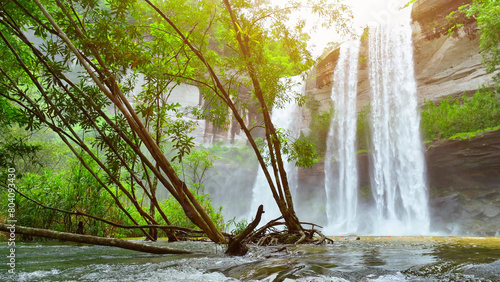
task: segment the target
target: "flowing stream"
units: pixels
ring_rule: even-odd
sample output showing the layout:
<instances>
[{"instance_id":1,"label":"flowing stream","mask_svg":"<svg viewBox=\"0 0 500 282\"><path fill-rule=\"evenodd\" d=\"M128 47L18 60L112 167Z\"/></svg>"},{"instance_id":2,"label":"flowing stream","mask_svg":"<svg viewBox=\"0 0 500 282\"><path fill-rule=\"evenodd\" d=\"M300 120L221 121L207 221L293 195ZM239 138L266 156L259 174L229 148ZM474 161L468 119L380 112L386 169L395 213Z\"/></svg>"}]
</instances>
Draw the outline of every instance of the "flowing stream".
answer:
<instances>
[{"instance_id":1,"label":"flowing stream","mask_svg":"<svg viewBox=\"0 0 500 282\"><path fill-rule=\"evenodd\" d=\"M137 252L110 247L54 243L16 243L16 270L14 275L7 273L7 263L0 263L0 281L170 281L202 282L217 281L385 281L497 281L500 276L500 238L486 238L386 237L363 237L358 241L351 241L337 237L334 244L320 246L312 245L287 245L285 251L276 251L284 246L266 247L252 247L249 254L243 257L234 257L224 256L222 247L212 243L200 242L187 242L167 243L161 240L155 244L165 244L172 247L192 250L197 254L179 255L157 255ZM0 252L5 255L9 248L5 242L0 244Z\"/></svg>"},{"instance_id":2,"label":"flowing stream","mask_svg":"<svg viewBox=\"0 0 500 282\"><path fill-rule=\"evenodd\" d=\"M358 227L357 211L358 207L358 176L356 156L356 105L358 62L360 43L359 39L342 44L338 61L335 69L331 97L334 107L334 112L327 139L327 150L325 156L325 180L326 206L328 227L324 230L329 234L339 230L346 232L355 232Z\"/></svg>"},{"instance_id":3,"label":"flowing stream","mask_svg":"<svg viewBox=\"0 0 500 282\"><path fill-rule=\"evenodd\" d=\"M247 217L249 221L254 217L259 205L263 204L265 213L262 215L261 224L262 225L273 219L278 218L281 214L270 189L264 173L260 167L259 168L253 190L251 208ZM282 107L274 107L271 119L276 129L280 129L288 133L288 140L294 140L298 138L300 133L301 109L293 99L283 104ZM286 156L283 156L285 170L287 174L287 178L290 190L293 198L295 196L298 183L298 169L295 165L295 162L286 162ZM304 84L299 75L291 78L294 84L291 90L293 92L303 93L304 89ZM274 180L272 167L268 166L268 170Z\"/></svg>"},{"instance_id":4,"label":"flowing stream","mask_svg":"<svg viewBox=\"0 0 500 282\"><path fill-rule=\"evenodd\" d=\"M372 90L371 111L372 129L371 180L372 192L376 206L376 212L372 219L374 223L372 232L378 234L386 234L389 229L393 235L420 235L429 233L429 217L425 171L425 161L422 147L419 127L420 119L418 112L416 83L414 76L412 37L412 30L408 19L401 25L388 25L371 28L369 36L369 77Z\"/></svg>"}]
</instances>

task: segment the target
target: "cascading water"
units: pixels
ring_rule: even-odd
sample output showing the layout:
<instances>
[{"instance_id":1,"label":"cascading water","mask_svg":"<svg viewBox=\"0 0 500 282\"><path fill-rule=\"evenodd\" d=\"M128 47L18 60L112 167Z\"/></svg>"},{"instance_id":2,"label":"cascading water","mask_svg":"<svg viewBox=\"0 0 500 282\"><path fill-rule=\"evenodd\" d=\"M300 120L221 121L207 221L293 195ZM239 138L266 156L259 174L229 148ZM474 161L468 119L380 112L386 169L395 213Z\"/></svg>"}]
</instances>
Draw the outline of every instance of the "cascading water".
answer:
<instances>
[{"instance_id":1,"label":"cascading water","mask_svg":"<svg viewBox=\"0 0 500 282\"><path fill-rule=\"evenodd\" d=\"M262 215L261 224L264 224L273 219L278 218L281 214L273 196L263 171L259 166L259 168L253 188L253 193L251 207L247 219L251 220L254 216L260 204L264 205L264 209L265 213ZM301 116L300 107L292 100L279 108L277 107L273 109L271 119L275 127L288 131L290 139L295 139L299 137L300 131ZM287 176L290 191L293 197L295 196L298 183L298 170L294 162L288 162L284 160L284 166ZM291 91L303 93L305 84L299 76L291 78L295 86ZM268 169L274 179L271 166Z\"/></svg>"},{"instance_id":2,"label":"cascading water","mask_svg":"<svg viewBox=\"0 0 500 282\"><path fill-rule=\"evenodd\" d=\"M401 25L379 26L370 29L369 38L369 77L372 90L371 110L372 126L371 181L372 191L375 202L376 211L371 219L373 223L372 233L376 234L409 235L427 234L429 230L429 216L427 194L427 185L425 179L425 165L419 129L420 119L417 106L417 95L413 64L412 32L409 20Z\"/></svg>"},{"instance_id":3,"label":"cascading water","mask_svg":"<svg viewBox=\"0 0 500 282\"><path fill-rule=\"evenodd\" d=\"M360 41L356 40L351 42L343 44L340 49L340 55L335 70L331 98L333 102L334 112L329 131L327 142L327 149L325 157L325 181L326 205L328 225L326 231L330 233L339 231L346 232L355 232L358 224L357 216L358 202L358 176L356 156L356 104L358 61L360 45Z\"/></svg>"}]
</instances>

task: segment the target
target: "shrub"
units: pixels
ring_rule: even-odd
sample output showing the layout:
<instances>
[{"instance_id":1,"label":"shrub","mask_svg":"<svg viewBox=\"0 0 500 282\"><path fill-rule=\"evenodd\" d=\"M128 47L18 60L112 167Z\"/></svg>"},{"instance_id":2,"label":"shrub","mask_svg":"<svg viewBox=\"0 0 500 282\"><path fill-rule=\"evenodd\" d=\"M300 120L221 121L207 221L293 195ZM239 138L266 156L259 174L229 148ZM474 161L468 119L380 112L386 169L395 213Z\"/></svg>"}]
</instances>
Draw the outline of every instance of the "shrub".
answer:
<instances>
[{"instance_id":1,"label":"shrub","mask_svg":"<svg viewBox=\"0 0 500 282\"><path fill-rule=\"evenodd\" d=\"M315 143L318 151L323 155L326 151L327 142L330 124L333 114L333 110L328 111L323 111L316 114L312 114L310 125L310 133L308 139Z\"/></svg>"},{"instance_id":2,"label":"shrub","mask_svg":"<svg viewBox=\"0 0 500 282\"><path fill-rule=\"evenodd\" d=\"M431 101L427 101L422 110L421 121L422 132L425 140L444 139L449 138L459 133L468 132L473 132L500 125L500 100L489 88L484 88L477 91L472 97L468 97L465 93L462 97L458 98L449 97L440 101L437 105Z\"/></svg>"}]
</instances>

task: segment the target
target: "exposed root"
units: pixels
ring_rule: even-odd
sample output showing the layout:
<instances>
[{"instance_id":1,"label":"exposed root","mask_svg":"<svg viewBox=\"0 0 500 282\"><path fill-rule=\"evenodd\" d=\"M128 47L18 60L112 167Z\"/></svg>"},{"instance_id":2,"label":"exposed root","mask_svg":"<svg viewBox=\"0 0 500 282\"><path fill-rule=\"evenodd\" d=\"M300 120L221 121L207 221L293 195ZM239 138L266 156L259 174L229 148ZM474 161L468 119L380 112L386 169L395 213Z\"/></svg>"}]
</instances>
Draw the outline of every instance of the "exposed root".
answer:
<instances>
[{"instance_id":1,"label":"exposed root","mask_svg":"<svg viewBox=\"0 0 500 282\"><path fill-rule=\"evenodd\" d=\"M335 242L332 239L328 238L324 235L318 230L314 230L316 234L317 233L320 237L320 239L315 242L316 245L320 245L326 242L327 244L329 243L333 244Z\"/></svg>"},{"instance_id":2,"label":"exposed root","mask_svg":"<svg viewBox=\"0 0 500 282\"><path fill-rule=\"evenodd\" d=\"M307 223L301 222L302 225L311 225L311 229L305 229L296 231L282 230L278 230L277 227L280 226L285 225L285 222L279 221L283 218L281 217L269 222L259 229L250 234L244 241L248 244L254 244L258 246L273 246L281 244L316 244L333 243L334 241L328 238L317 229L314 227L322 228L321 226L311 223Z\"/></svg>"},{"instance_id":3,"label":"exposed root","mask_svg":"<svg viewBox=\"0 0 500 282\"><path fill-rule=\"evenodd\" d=\"M301 225L310 225L311 229L309 230L303 227L301 230L278 230L276 226L283 226L286 222L280 221L284 217L280 217L269 222L262 227L255 231L254 230L260 221L262 213L264 213L262 204L258 210L255 218L239 235L233 236L225 234L229 239L228 249L226 250L226 254L242 256L246 254L248 250L248 244L254 244L258 246L273 246L280 245L312 243L316 244L333 243L333 240L327 238L318 230L314 227L323 228L320 226L312 223L300 222ZM280 249L286 249L286 247Z\"/></svg>"},{"instance_id":4,"label":"exposed root","mask_svg":"<svg viewBox=\"0 0 500 282\"><path fill-rule=\"evenodd\" d=\"M255 219L238 235L233 237L229 240L228 248L225 253L231 255L243 256L248 252L248 248L246 243L246 239L250 236L252 232L258 225L261 219L261 217L264 212L263 205L260 205L257 212Z\"/></svg>"},{"instance_id":5,"label":"exposed root","mask_svg":"<svg viewBox=\"0 0 500 282\"><path fill-rule=\"evenodd\" d=\"M297 242L294 244L299 244L303 242L306 238L306 236L305 232L301 231L299 231L299 234L301 234L301 236Z\"/></svg>"},{"instance_id":6,"label":"exposed root","mask_svg":"<svg viewBox=\"0 0 500 282\"><path fill-rule=\"evenodd\" d=\"M278 238L274 237L275 238L272 238L270 243L268 244L272 246L274 245L278 245Z\"/></svg>"},{"instance_id":7,"label":"exposed root","mask_svg":"<svg viewBox=\"0 0 500 282\"><path fill-rule=\"evenodd\" d=\"M257 241L256 245L258 246L262 246L266 240L270 238L270 237L271 236L268 235L264 236Z\"/></svg>"}]
</instances>

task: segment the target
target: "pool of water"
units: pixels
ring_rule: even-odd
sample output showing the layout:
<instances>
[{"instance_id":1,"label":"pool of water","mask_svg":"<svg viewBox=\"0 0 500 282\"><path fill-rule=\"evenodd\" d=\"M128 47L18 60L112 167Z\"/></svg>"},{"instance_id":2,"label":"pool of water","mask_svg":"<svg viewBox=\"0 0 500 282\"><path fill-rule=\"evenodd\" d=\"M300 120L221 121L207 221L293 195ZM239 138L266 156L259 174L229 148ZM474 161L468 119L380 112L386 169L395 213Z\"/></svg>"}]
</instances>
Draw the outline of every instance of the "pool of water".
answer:
<instances>
[{"instance_id":1,"label":"pool of water","mask_svg":"<svg viewBox=\"0 0 500 282\"><path fill-rule=\"evenodd\" d=\"M403 237L362 237L359 241L351 241L340 238L334 238L336 243L322 246L309 245L287 246L286 250L278 251L283 246L269 247L252 247L250 253L243 257L232 257L224 255L224 248L208 242L188 242L168 243L161 241L154 244L164 244L172 247L192 250L196 254L182 255L156 255L108 247L71 244L67 243L20 243L16 250L16 274L8 274L7 257L8 251L6 243L1 243L0 250L5 262L0 264L0 281L252 281L500 281L500 237L485 238Z\"/></svg>"}]
</instances>

